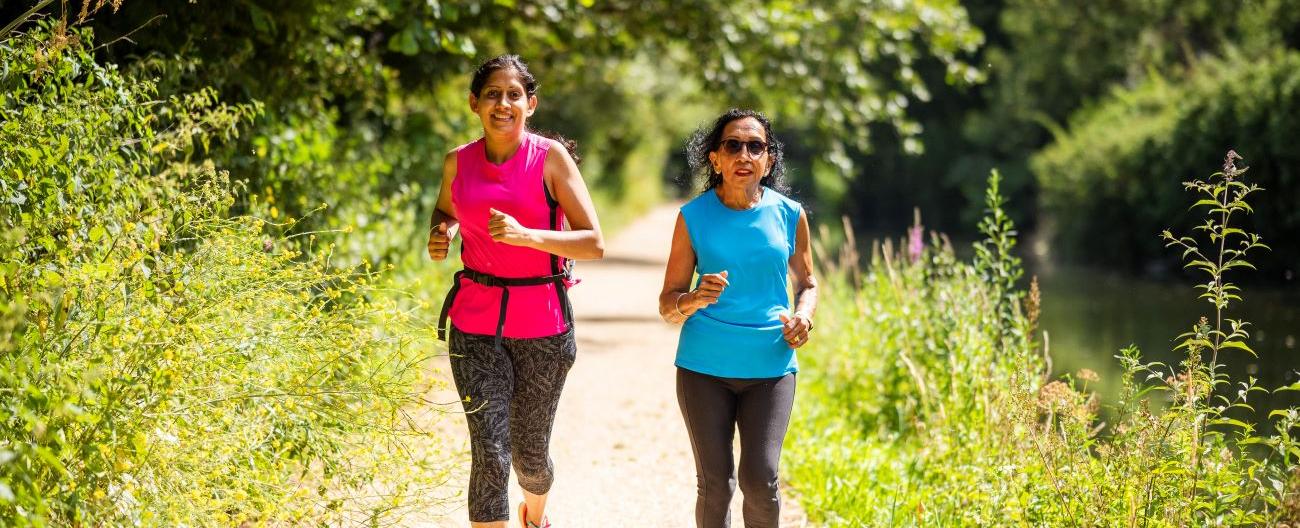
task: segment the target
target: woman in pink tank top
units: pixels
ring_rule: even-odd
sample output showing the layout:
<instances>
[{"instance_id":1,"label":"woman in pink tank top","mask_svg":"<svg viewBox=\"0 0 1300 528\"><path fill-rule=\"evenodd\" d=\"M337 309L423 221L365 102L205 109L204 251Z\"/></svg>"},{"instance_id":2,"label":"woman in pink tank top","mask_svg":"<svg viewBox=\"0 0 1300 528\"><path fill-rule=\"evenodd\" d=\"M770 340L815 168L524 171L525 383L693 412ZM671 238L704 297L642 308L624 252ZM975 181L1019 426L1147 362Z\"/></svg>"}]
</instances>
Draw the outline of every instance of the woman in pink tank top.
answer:
<instances>
[{"instance_id":1,"label":"woman in pink tank top","mask_svg":"<svg viewBox=\"0 0 1300 528\"><path fill-rule=\"evenodd\" d=\"M529 132L524 124L537 108L536 81L519 57L507 54L487 61L474 73L468 102L483 124L484 136L446 154L440 192L431 221L428 250L432 260L446 259L451 239L460 234L462 270L456 274L441 313L437 331L441 339L450 318L449 352L453 376L466 413L471 440L471 470L468 498L471 526L504 528L510 517L507 490L509 472L513 464L526 500L519 505L519 527L540 528L550 526L544 515L545 502L554 476L548 452L551 429L562 386L577 353L567 289L577 282L570 275L571 259L599 259L603 253L603 240L590 196L568 145Z\"/></svg>"}]
</instances>

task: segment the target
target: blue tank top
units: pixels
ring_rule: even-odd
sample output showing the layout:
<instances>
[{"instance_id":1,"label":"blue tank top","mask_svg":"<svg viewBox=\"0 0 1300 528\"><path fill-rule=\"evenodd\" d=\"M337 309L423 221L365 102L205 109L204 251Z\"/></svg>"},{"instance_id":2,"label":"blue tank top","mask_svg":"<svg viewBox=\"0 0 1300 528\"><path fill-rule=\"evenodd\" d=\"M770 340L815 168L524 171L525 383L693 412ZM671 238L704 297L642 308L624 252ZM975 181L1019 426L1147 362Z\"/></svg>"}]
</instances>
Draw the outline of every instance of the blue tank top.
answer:
<instances>
[{"instance_id":1,"label":"blue tank top","mask_svg":"<svg viewBox=\"0 0 1300 528\"><path fill-rule=\"evenodd\" d=\"M747 210L731 209L722 203L714 190L709 190L684 205L681 210L697 260L696 270L700 275L727 271L729 284L716 303L694 313L684 324L681 330L675 364L679 367L704 374L729 378L772 378L798 371L794 350L783 340L779 315L790 312L788 261L793 254L801 205L765 186L759 204Z\"/></svg>"}]
</instances>

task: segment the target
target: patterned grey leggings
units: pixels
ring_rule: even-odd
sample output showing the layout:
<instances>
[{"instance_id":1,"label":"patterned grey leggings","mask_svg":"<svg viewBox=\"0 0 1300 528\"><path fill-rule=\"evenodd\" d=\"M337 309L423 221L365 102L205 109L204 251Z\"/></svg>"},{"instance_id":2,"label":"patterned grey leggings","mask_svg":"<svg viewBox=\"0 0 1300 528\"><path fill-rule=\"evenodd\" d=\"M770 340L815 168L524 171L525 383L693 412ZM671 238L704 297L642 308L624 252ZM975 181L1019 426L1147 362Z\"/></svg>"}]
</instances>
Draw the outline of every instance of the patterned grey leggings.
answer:
<instances>
[{"instance_id":1,"label":"patterned grey leggings","mask_svg":"<svg viewBox=\"0 0 1300 528\"><path fill-rule=\"evenodd\" d=\"M521 487L531 493L540 495L548 492L553 481L553 465L548 453L552 427L563 385L576 356L576 345L572 326L567 332L553 336L532 339L502 338L500 349L495 346L495 336L464 333L452 326L449 342L450 362L455 384L465 410L471 439L471 469L468 496L469 516L472 523L509 520L508 480L512 457Z\"/></svg>"}]
</instances>

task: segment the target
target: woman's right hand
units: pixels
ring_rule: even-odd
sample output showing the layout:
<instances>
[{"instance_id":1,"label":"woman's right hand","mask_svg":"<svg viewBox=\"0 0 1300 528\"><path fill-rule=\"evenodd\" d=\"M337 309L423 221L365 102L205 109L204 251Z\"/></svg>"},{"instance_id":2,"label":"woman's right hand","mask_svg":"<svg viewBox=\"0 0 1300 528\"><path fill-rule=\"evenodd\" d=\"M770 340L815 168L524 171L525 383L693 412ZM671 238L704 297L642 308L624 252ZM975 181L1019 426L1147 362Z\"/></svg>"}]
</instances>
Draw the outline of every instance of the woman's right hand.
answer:
<instances>
[{"instance_id":1,"label":"woman's right hand","mask_svg":"<svg viewBox=\"0 0 1300 528\"><path fill-rule=\"evenodd\" d=\"M430 258L435 261L441 261L446 259L450 243L450 237L448 233L448 229L445 223L437 223L431 229L427 247Z\"/></svg>"},{"instance_id":2,"label":"woman's right hand","mask_svg":"<svg viewBox=\"0 0 1300 528\"><path fill-rule=\"evenodd\" d=\"M724 270L715 274L705 274L701 275L699 285L691 293L691 301L696 305L696 309L701 309L705 307L716 303L721 294L729 284L727 278L728 272Z\"/></svg>"}]
</instances>

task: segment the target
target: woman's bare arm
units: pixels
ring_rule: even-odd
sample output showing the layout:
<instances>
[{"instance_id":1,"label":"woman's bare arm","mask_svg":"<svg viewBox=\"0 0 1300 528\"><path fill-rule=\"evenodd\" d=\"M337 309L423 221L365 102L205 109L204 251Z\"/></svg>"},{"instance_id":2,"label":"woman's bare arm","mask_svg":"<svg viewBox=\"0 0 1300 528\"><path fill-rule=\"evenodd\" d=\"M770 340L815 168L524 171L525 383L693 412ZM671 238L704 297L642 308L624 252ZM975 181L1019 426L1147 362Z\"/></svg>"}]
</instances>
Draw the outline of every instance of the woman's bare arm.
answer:
<instances>
[{"instance_id":1,"label":"woman's bare arm","mask_svg":"<svg viewBox=\"0 0 1300 528\"><path fill-rule=\"evenodd\" d=\"M695 290L691 290L691 281L694 275L696 266L696 256L692 246L683 216L679 213L674 230L668 262L666 266L664 284L659 299L659 311L664 320L670 323L682 323L698 310L717 302L718 298L728 285L726 270L713 274L702 274L699 285Z\"/></svg>"},{"instance_id":2,"label":"woman's bare arm","mask_svg":"<svg viewBox=\"0 0 1300 528\"><path fill-rule=\"evenodd\" d=\"M794 289L794 312L784 324L783 333L787 343L796 348L806 343L808 333L812 326L812 318L816 311L818 299L818 282L814 274L813 256L811 247L809 223L805 212L801 212L797 228L794 254L789 258L789 269L792 276Z\"/></svg>"},{"instance_id":3,"label":"woman's bare arm","mask_svg":"<svg viewBox=\"0 0 1300 528\"><path fill-rule=\"evenodd\" d=\"M443 173L439 193L434 210L431 216L428 246L428 252L432 260L439 261L446 258L451 240L457 234L459 222L451 198L451 187L457 170L456 151L451 151L444 157Z\"/></svg>"}]
</instances>

